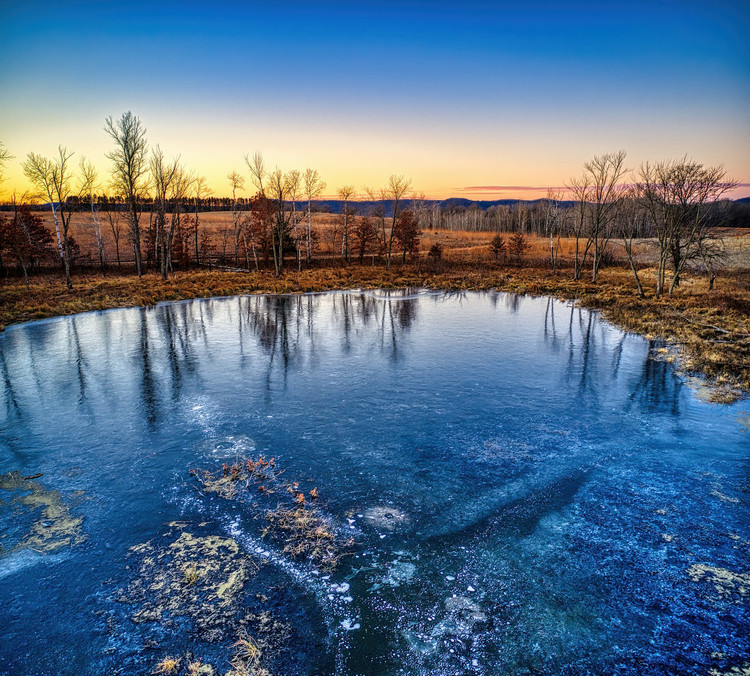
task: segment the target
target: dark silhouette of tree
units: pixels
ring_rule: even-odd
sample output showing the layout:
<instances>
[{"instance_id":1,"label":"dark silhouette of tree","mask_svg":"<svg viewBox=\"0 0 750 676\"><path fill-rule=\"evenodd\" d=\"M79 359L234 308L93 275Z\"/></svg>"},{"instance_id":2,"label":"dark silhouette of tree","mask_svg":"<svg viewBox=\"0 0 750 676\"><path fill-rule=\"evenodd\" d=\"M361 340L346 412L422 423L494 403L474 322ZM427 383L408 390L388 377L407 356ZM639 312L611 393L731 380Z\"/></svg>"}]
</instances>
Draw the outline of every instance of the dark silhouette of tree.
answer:
<instances>
[{"instance_id":1,"label":"dark silhouette of tree","mask_svg":"<svg viewBox=\"0 0 750 676\"><path fill-rule=\"evenodd\" d=\"M7 262L15 261L22 269L25 278L28 282L28 272L38 265L40 259L52 253L52 244L54 240L50 231L44 226L41 218L32 214L28 206L18 205L14 198L12 216L0 218L0 268Z\"/></svg>"},{"instance_id":2,"label":"dark silhouette of tree","mask_svg":"<svg viewBox=\"0 0 750 676\"><path fill-rule=\"evenodd\" d=\"M245 179L236 171L232 171L227 176L232 192L232 211L233 239L235 256L234 265L239 265L239 245L243 232L242 221L238 204L238 192L244 190ZM247 250L246 244L244 249Z\"/></svg>"},{"instance_id":3,"label":"dark silhouette of tree","mask_svg":"<svg viewBox=\"0 0 750 676\"><path fill-rule=\"evenodd\" d=\"M443 250L443 246L441 244L436 242L432 246L428 252L428 256L434 261L436 262L442 259Z\"/></svg>"},{"instance_id":4,"label":"dark silhouette of tree","mask_svg":"<svg viewBox=\"0 0 750 676\"><path fill-rule=\"evenodd\" d=\"M508 244L508 253L515 258L516 262L520 262L524 252L530 247L524 234L519 232L511 235Z\"/></svg>"},{"instance_id":5,"label":"dark silhouette of tree","mask_svg":"<svg viewBox=\"0 0 750 676\"><path fill-rule=\"evenodd\" d=\"M243 229L246 245L245 253L246 265L249 269L249 261L247 245L249 243L256 270L259 270L258 251L267 262L271 255L271 231L274 218L275 208L273 202L259 192L250 201L248 205L248 213L243 222Z\"/></svg>"},{"instance_id":6,"label":"dark silhouette of tree","mask_svg":"<svg viewBox=\"0 0 750 676\"><path fill-rule=\"evenodd\" d=\"M2 183L4 179L4 169L6 164L8 160L13 159L13 157L2 142L0 142L0 183Z\"/></svg>"},{"instance_id":7,"label":"dark silhouette of tree","mask_svg":"<svg viewBox=\"0 0 750 676\"><path fill-rule=\"evenodd\" d=\"M417 256L419 252L420 238L423 233L419 229L418 222L413 212L408 210L402 212L399 216L395 226L395 238L402 253L402 263L406 261L407 252L413 256Z\"/></svg>"},{"instance_id":8,"label":"dark silhouette of tree","mask_svg":"<svg viewBox=\"0 0 750 676\"><path fill-rule=\"evenodd\" d=\"M504 257L506 250L506 241L502 236L498 234L492 239L489 245L490 251L494 256L497 261L502 254Z\"/></svg>"},{"instance_id":9,"label":"dark silhouette of tree","mask_svg":"<svg viewBox=\"0 0 750 676\"><path fill-rule=\"evenodd\" d=\"M358 251L359 263L361 266L366 253L376 251L381 242L377 226L370 217L365 216L359 219L353 226L352 234L354 249Z\"/></svg>"}]
</instances>

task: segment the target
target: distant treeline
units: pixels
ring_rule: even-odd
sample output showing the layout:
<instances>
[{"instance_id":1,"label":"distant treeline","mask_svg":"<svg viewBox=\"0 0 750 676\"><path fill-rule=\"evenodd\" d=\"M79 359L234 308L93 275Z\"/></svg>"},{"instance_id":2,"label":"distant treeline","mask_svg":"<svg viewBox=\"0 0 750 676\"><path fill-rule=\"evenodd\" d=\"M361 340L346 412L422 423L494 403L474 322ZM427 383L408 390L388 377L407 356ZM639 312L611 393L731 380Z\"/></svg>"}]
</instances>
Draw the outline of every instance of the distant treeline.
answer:
<instances>
[{"instance_id":1,"label":"distant treeline","mask_svg":"<svg viewBox=\"0 0 750 676\"><path fill-rule=\"evenodd\" d=\"M549 199L523 200L472 200L464 198L449 198L444 200L404 199L402 208L416 214L421 228L431 230L438 229L487 232L521 232L527 234L548 235ZM330 199L310 201L310 212L342 215L345 209L351 214L365 216L382 214L391 219L393 209L392 202L384 200L369 200L347 201ZM723 200L708 206L709 211L714 211L723 228L750 228L750 197L736 200ZM190 211L215 212L250 211L254 198L209 197L202 199L190 199ZM126 212L130 206L121 198L97 194L95 200L98 210ZM572 223L566 229L565 222L574 218L575 200L557 200L554 207L571 218L562 218L562 234L572 234ZM91 210L90 200L71 195L65 206L74 212L87 212ZM145 197L138 202L144 213L154 212L158 208L153 198ZM167 200L167 213L174 213L175 209L185 210L184 200ZM50 211L51 204L30 205L32 211ZM286 201L287 210L301 208L301 202ZM653 236L647 223L640 236ZM12 204L0 205L0 211L12 211Z\"/></svg>"}]
</instances>

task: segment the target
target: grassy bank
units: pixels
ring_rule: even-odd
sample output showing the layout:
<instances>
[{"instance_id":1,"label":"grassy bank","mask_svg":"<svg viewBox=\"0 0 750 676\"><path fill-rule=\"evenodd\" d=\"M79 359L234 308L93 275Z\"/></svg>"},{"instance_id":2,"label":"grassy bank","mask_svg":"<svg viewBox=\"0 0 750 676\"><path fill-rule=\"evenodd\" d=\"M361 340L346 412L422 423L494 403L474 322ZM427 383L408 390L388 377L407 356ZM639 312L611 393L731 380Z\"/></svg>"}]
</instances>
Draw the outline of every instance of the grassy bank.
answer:
<instances>
[{"instance_id":1,"label":"grassy bank","mask_svg":"<svg viewBox=\"0 0 750 676\"><path fill-rule=\"evenodd\" d=\"M503 266L485 262L445 262L436 267L423 264L399 266L387 271L382 267L358 266L317 268L300 272L292 271L277 279L270 272L235 272L202 270L179 272L166 281L151 273L139 280L136 276L82 275L76 277L74 291L67 290L58 275L34 277L28 285L21 280L3 280L0 284L0 325L87 311L123 307L152 305L161 301L255 293L299 293L337 289L419 286L449 290L496 290L577 300L584 307L602 310L609 319L621 327L648 337L667 340L676 345L683 370L707 375L714 385L713 398L718 401L730 400L750 391L750 270L728 271L718 278L711 292L704 277L685 277L675 298L654 298L653 289L647 287L647 299L638 298L630 271L619 267L605 269L596 285L587 280L575 282L568 268L552 273L548 268Z\"/></svg>"}]
</instances>

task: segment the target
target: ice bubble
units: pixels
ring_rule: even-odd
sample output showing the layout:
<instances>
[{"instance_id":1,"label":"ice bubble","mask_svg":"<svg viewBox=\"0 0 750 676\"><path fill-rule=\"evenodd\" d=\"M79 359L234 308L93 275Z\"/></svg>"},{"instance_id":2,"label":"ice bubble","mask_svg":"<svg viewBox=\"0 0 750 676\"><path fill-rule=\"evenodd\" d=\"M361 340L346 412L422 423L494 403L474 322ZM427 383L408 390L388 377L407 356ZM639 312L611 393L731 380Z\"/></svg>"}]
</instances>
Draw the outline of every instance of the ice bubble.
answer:
<instances>
[{"instance_id":1,"label":"ice bubble","mask_svg":"<svg viewBox=\"0 0 750 676\"><path fill-rule=\"evenodd\" d=\"M401 583L410 583L416 572L416 566L411 563L397 560L390 563L388 567L388 574L384 577L383 582L397 588Z\"/></svg>"},{"instance_id":2,"label":"ice bubble","mask_svg":"<svg viewBox=\"0 0 750 676\"><path fill-rule=\"evenodd\" d=\"M382 530L393 531L398 527L408 522L408 516L403 512L391 506L375 506L367 509L364 513L365 520L372 526Z\"/></svg>"}]
</instances>

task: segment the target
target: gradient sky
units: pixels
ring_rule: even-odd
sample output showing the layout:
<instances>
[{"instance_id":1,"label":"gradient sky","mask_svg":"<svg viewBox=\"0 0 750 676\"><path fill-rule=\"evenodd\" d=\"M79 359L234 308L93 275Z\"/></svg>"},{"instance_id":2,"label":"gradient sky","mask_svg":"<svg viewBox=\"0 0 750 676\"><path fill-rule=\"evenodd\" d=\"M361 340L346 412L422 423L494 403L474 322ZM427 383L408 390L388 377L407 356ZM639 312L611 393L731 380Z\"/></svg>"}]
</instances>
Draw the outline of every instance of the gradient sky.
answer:
<instances>
[{"instance_id":1,"label":"gradient sky","mask_svg":"<svg viewBox=\"0 0 750 676\"><path fill-rule=\"evenodd\" d=\"M391 173L406 174L427 197L539 197L547 186L562 186L595 154L625 148L630 168L643 161L688 156L707 164L723 163L733 178L750 185L750 2L529 3L477 2L279 3L190 3L0 2L2 37L0 41L0 138L16 158L6 170L5 191L28 188L19 164L29 150L51 155L60 143L93 160L103 176L110 169L104 154L111 144L103 129L104 117L132 110L146 124L150 144L159 144L168 156L180 154L186 165L205 174L216 194L228 194L226 174L236 168L246 174L242 154L262 150L269 164L287 168L317 167L332 191L342 184L382 186ZM750 194L746 184L734 196Z\"/></svg>"}]
</instances>

